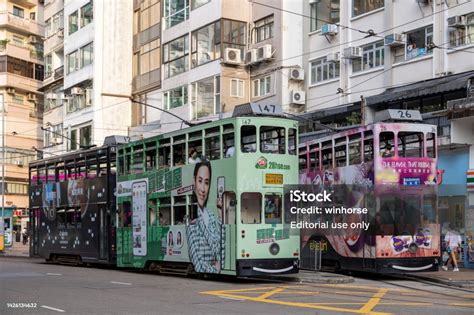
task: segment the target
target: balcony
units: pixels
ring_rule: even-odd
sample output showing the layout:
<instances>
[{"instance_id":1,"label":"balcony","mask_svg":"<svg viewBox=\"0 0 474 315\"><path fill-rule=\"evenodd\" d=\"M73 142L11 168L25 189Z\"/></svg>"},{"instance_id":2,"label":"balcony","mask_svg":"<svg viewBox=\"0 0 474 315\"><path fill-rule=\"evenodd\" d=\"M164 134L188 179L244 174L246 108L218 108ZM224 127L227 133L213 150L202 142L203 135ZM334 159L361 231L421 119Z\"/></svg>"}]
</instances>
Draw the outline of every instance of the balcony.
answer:
<instances>
[{"instance_id":1,"label":"balcony","mask_svg":"<svg viewBox=\"0 0 474 315\"><path fill-rule=\"evenodd\" d=\"M54 70L54 80L56 80L60 79L64 77L64 66L60 66L60 67Z\"/></svg>"},{"instance_id":2,"label":"balcony","mask_svg":"<svg viewBox=\"0 0 474 315\"><path fill-rule=\"evenodd\" d=\"M137 76L133 78L132 85L132 93L136 93L141 92L149 88L155 87L160 85L161 83L161 69L159 68L142 75Z\"/></svg>"},{"instance_id":3,"label":"balcony","mask_svg":"<svg viewBox=\"0 0 474 315\"><path fill-rule=\"evenodd\" d=\"M21 45L18 43L12 42L11 42L4 44L0 44L0 55L7 55L24 60L30 61L31 55L30 48L25 45Z\"/></svg>"},{"instance_id":4,"label":"balcony","mask_svg":"<svg viewBox=\"0 0 474 315\"><path fill-rule=\"evenodd\" d=\"M53 71L48 71L48 69L45 70L45 76L43 82L43 88L54 82L63 78L64 76L64 66L60 66Z\"/></svg>"},{"instance_id":5,"label":"balcony","mask_svg":"<svg viewBox=\"0 0 474 315\"><path fill-rule=\"evenodd\" d=\"M37 1L27 0L10 0L11 3L16 4L22 7L26 8L31 9L37 5Z\"/></svg>"},{"instance_id":6,"label":"balcony","mask_svg":"<svg viewBox=\"0 0 474 315\"><path fill-rule=\"evenodd\" d=\"M31 78L25 77L11 73L1 72L0 75L0 86L5 86L12 87L19 90L31 92L35 92L42 86L42 82Z\"/></svg>"},{"instance_id":7,"label":"balcony","mask_svg":"<svg viewBox=\"0 0 474 315\"><path fill-rule=\"evenodd\" d=\"M140 32L133 37L133 50L136 51L143 45L155 39L160 37L161 33L161 23L156 24L141 32Z\"/></svg>"},{"instance_id":8,"label":"balcony","mask_svg":"<svg viewBox=\"0 0 474 315\"><path fill-rule=\"evenodd\" d=\"M0 14L0 26L5 27L12 27L22 32L30 34L34 34L38 36L43 36L44 32L44 26L40 24L35 21L24 18L18 17L7 11L2 11Z\"/></svg>"},{"instance_id":9,"label":"balcony","mask_svg":"<svg viewBox=\"0 0 474 315\"><path fill-rule=\"evenodd\" d=\"M57 31L53 34L48 36L44 42L44 51L49 52L56 51L64 45L64 30L62 29Z\"/></svg>"}]
</instances>

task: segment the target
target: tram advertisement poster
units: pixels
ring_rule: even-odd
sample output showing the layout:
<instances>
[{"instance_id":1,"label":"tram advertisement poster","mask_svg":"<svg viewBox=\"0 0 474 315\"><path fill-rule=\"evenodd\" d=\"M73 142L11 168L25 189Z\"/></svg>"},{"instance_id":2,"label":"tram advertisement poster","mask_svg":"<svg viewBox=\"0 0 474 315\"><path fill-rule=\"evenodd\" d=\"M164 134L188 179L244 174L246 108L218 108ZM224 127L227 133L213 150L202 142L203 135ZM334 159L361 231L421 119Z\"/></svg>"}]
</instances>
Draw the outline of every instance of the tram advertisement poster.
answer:
<instances>
[{"instance_id":1,"label":"tram advertisement poster","mask_svg":"<svg viewBox=\"0 0 474 315\"><path fill-rule=\"evenodd\" d=\"M133 236L133 254L136 256L146 256L147 252L147 185L147 181L137 181L132 184L132 206L133 214L132 218Z\"/></svg>"}]
</instances>

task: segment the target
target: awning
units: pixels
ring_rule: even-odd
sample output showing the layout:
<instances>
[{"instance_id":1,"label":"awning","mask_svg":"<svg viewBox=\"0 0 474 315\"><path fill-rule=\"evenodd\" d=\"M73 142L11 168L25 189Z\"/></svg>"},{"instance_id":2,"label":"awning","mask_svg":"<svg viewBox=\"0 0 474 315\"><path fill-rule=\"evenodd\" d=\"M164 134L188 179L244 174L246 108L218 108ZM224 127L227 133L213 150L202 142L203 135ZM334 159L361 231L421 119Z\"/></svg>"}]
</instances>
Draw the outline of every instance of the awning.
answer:
<instances>
[{"instance_id":1,"label":"awning","mask_svg":"<svg viewBox=\"0 0 474 315\"><path fill-rule=\"evenodd\" d=\"M428 80L422 81L415 83L388 89L384 92L380 94L372 96L366 98L367 105L372 105L389 102L436 94L460 89L467 88L467 83L469 79L474 77L474 71L469 71L461 73Z\"/></svg>"}]
</instances>

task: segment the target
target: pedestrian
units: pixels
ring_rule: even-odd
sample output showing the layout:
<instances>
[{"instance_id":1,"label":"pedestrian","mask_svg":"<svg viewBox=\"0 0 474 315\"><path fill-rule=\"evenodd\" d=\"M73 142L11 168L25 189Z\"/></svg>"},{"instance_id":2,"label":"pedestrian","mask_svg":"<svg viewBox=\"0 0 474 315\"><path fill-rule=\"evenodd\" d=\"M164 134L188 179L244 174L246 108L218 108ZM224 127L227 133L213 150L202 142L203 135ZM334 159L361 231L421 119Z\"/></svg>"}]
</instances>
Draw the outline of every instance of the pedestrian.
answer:
<instances>
[{"instance_id":1,"label":"pedestrian","mask_svg":"<svg viewBox=\"0 0 474 315\"><path fill-rule=\"evenodd\" d=\"M451 261L454 265L454 267L453 271L455 272L459 272L456 256L458 249L461 245L462 241L461 236L453 230L451 224L447 233L445 237L446 247L449 257L446 263L442 268L443 270L448 271Z\"/></svg>"},{"instance_id":2,"label":"pedestrian","mask_svg":"<svg viewBox=\"0 0 474 315\"><path fill-rule=\"evenodd\" d=\"M23 240L22 244L23 242L23 245L26 245L28 241L28 234L27 229L25 226L22 231Z\"/></svg>"}]
</instances>

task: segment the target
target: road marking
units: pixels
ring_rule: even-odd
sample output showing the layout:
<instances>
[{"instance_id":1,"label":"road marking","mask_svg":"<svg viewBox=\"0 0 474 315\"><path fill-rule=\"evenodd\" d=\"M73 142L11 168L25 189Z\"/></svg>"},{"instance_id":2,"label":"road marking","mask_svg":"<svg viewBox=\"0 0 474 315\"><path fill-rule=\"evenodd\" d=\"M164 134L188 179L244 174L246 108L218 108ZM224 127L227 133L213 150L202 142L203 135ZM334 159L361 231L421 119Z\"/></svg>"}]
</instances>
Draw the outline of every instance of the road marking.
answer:
<instances>
[{"instance_id":1,"label":"road marking","mask_svg":"<svg viewBox=\"0 0 474 315\"><path fill-rule=\"evenodd\" d=\"M110 281L110 283L124 285L132 285L132 283L120 282L114 281Z\"/></svg>"},{"instance_id":2,"label":"road marking","mask_svg":"<svg viewBox=\"0 0 474 315\"><path fill-rule=\"evenodd\" d=\"M60 309L44 305L41 305L41 307L52 310L59 312L65 312L65 310Z\"/></svg>"},{"instance_id":3,"label":"road marking","mask_svg":"<svg viewBox=\"0 0 474 315\"><path fill-rule=\"evenodd\" d=\"M365 313L366 312L370 312L380 301L383 297L389 290L388 288L380 288L377 293L374 294L373 297L359 310Z\"/></svg>"},{"instance_id":4,"label":"road marking","mask_svg":"<svg viewBox=\"0 0 474 315\"><path fill-rule=\"evenodd\" d=\"M244 301L243 299L230 297L224 296L219 296L220 298L232 300Z\"/></svg>"},{"instance_id":5,"label":"road marking","mask_svg":"<svg viewBox=\"0 0 474 315\"><path fill-rule=\"evenodd\" d=\"M285 288L276 288L263 294L257 297L256 299L260 300L264 300L273 295L281 292L285 290Z\"/></svg>"},{"instance_id":6,"label":"road marking","mask_svg":"<svg viewBox=\"0 0 474 315\"><path fill-rule=\"evenodd\" d=\"M458 306L473 307L474 305L474 303L450 303L447 305L454 306Z\"/></svg>"},{"instance_id":7,"label":"road marking","mask_svg":"<svg viewBox=\"0 0 474 315\"><path fill-rule=\"evenodd\" d=\"M62 276L62 274L56 273L47 273L47 275L60 276Z\"/></svg>"}]
</instances>

